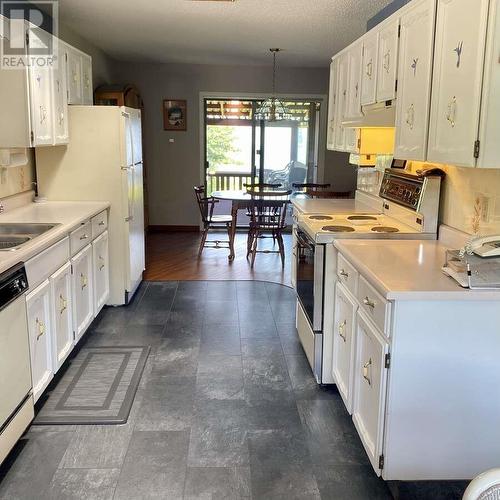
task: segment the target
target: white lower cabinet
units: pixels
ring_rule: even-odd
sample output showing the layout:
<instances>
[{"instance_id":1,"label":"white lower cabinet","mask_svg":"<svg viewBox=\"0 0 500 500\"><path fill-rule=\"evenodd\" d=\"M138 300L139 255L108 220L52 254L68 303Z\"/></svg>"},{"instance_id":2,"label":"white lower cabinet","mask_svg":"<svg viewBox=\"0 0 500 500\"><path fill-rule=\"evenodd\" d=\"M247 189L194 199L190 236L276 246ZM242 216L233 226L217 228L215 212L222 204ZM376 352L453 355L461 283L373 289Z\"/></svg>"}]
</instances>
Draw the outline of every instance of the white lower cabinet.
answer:
<instances>
[{"instance_id":1,"label":"white lower cabinet","mask_svg":"<svg viewBox=\"0 0 500 500\"><path fill-rule=\"evenodd\" d=\"M73 303L74 314L73 315L73 326L75 334L75 343L78 342L94 318L93 289L93 275L92 252L92 246L88 245L79 253L71 259L72 271L72 281Z\"/></svg>"},{"instance_id":2,"label":"white lower cabinet","mask_svg":"<svg viewBox=\"0 0 500 500\"><path fill-rule=\"evenodd\" d=\"M108 242L108 232L106 231L95 240L92 244L94 275L94 317L98 314L107 301L109 296L110 289L109 284L109 265Z\"/></svg>"},{"instance_id":3,"label":"white lower cabinet","mask_svg":"<svg viewBox=\"0 0 500 500\"><path fill-rule=\"evenodd\" d=\"M375 471L380 475L383 468L383 441L386 395L388 350L389 346L384 338L371 323L369 319L365 317L363 312L358 311L357 315L356 336L356 343L354 367L353 420L369 458Z\"/></svg>"},{"instance_id":4,"label":"white lower cabinet","mask_svg":"<svg viewBox=\"0 0 500 500\"><path fill-rule=\"evenodd\" d=\"M349 293L339 281L336 288L335 303L335 316L333 336L333 359L332 376L336 383L338 389L349 413L352 414L352 404L353 378L352 373L355 341L354 332L357 307L355 300L351 298Z\"/></svg>"},{"instance_id":5,"label":"white lower cabinet","mask_svg":"<svg viewBox=\"0 0 500 500\"><path fill-rule=\"evenodd\" d=\"M74 340L72 310L71 273L71 264L68 262L48 279L50 283L51 298L53 350L53 372L57 372L72 350L74 345Z\"/></svg>"},{"instance_id":6,"label":"white lower cabinet","mask_svg":"<svg viewBox=\"0 0 500 500\"><path fill-rule=\"evenodd\" d=\"M35 403L53 378L53 363L52 359L53 355L51 334L52 330L51 325L50 296L50 284L47 279L26 297L29 339L34 402Z\"/></svg>"}]
</instances>

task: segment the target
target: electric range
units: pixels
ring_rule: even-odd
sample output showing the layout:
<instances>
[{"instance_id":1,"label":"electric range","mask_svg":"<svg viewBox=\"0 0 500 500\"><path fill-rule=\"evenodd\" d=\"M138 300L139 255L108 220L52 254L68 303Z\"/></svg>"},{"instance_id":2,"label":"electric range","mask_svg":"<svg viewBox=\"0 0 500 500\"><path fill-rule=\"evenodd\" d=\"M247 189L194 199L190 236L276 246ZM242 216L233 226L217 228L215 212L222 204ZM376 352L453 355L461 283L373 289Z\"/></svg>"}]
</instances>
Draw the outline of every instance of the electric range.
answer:
<instances>
[{"instance_id":1,"label":"electric range","mask_svg":"<svg viewBox=\"0 0 500 500\"><path fill-rule=\"evenodd\" d=\"M366 212L342 213L301 213L297 215L294 231L295 279L298 302L298 314L297 327L301 341L318 383L326 384L332 383L330 370L324 370L322 366L329 366L331 355L330 338L334 333L325 329L325 308L332 310L331 300L325 306L325 287L335 287L335 276L325 276L325 264L327 257L327 247L339 238L352 239L436 239L437 232L441 179L441 175L418 176L399 170L387 169L382 178L378 199L383 210L378 214L376 210L377 203L373 204L373 213ZM335 264L331 264L330 269L335 269Z\"/></svg>"}]
</instances>

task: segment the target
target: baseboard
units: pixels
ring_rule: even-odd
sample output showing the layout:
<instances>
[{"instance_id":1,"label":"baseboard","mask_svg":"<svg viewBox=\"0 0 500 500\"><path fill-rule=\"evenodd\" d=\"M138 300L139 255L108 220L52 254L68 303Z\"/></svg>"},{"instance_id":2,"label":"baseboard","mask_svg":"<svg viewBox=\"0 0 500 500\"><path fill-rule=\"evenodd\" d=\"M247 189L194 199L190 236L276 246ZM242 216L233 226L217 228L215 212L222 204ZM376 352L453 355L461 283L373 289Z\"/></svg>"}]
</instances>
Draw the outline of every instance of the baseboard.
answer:
<instances>
[{"instance_id":1,"label":"baseboard","mask_svg":"<svg viewBox=\"0 0 500 500\"><path fill-rule=\"evenodd\" d=\"M199 226L193 225L149 225L148 230L149 233L177 232L199 232L200 230Z\"/></svg>"}]
</instances>

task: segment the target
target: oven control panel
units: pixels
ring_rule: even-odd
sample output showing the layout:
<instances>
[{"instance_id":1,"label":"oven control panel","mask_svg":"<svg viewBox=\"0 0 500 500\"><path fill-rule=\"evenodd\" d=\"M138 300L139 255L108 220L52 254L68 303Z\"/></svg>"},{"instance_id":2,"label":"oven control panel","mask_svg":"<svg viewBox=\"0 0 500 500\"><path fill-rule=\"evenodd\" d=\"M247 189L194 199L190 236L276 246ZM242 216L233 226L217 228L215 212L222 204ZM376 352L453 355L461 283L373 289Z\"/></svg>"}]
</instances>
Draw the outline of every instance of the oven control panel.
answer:
<instances>
[{"instance_id":1,"label":"oven control panel","mask_svg":"<svg viewBox=\"0 0 500 500\"><path fill-rule=\"evenodd\" d=\"M396 175L386 170L380 189L380 197L397 203L403 206L414 210L418 209L423 189L424 179L415 177L414 176L410 177Z\"/></svg>"}]
</instances>

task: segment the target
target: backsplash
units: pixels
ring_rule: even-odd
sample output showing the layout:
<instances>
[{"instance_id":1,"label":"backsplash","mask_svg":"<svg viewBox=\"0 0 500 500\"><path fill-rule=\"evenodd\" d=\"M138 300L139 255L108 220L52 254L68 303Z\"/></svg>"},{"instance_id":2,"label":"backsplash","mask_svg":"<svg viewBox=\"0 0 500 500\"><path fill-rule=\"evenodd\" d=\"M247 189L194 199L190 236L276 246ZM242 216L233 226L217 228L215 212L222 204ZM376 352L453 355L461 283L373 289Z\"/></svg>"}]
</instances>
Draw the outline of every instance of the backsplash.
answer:
<instances>
[{"instance_id":1,"label":"backsplash","mask_svg":"<svg viewBox=\"0 0 500 500\"><path fill-rule=\"evenodd\" d=\"M450 165L433 165L443 169L447 174L442 195L440 221L449 226L468 233L481 235L500 234L500 169L485 169L463 168ZM410 162L409 168L412 172L422 167L427 168L432 165L416 162Z\"/></svg>"},{"instance_id":2,"label":"backsplash","mask_svg":"<svg viewBox=\"0 0 500 500\"><path fill-rule=\"evenodd\" d=\"M0 199L33 189L34 188L33 183L35 180L35 172L33 151L29 150L28 162L26 165L6 168L0 168Z\"/></svg>"}]
</instances>

